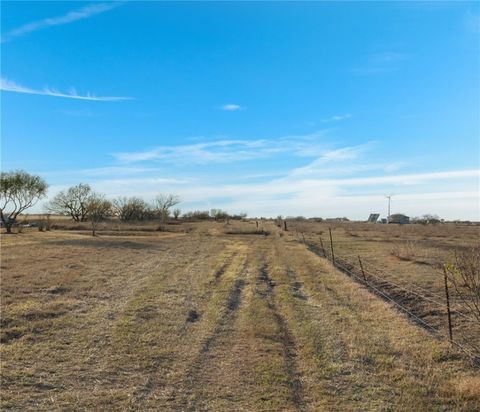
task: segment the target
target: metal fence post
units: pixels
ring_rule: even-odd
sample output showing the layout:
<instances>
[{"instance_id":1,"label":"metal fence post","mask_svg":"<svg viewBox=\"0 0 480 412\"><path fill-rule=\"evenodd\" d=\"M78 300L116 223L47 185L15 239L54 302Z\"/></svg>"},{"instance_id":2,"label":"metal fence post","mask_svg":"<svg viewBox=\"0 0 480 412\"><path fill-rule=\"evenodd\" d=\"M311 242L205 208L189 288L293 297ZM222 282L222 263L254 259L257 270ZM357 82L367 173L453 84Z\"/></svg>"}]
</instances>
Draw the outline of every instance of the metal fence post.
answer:
<instances>
[{"instance_id":1,"label":"metal fence post","mask_svg":"<svg viewBox=\"0 0 480 412\"><path fill-rule=\"evenodd\" d=\"M329 233L331 246L332 260L332 261L335 266L335 259L333 246L333 242L331 229L329 226Z\"/></svg>"},{"instance_id":2,"label":"metal fence post","mask_svg":"<svg viewBox=\"0 0 480 412\"><path fill-rule=\"evenodd\" d=\"M444 274L444 279L446 298L447 310L448 318L449 336L451 342L453 339L452 326L451 313L450 306L449 293L448 284L447 271L445 266L443 270Z\"/></svg>"}]
</instances>

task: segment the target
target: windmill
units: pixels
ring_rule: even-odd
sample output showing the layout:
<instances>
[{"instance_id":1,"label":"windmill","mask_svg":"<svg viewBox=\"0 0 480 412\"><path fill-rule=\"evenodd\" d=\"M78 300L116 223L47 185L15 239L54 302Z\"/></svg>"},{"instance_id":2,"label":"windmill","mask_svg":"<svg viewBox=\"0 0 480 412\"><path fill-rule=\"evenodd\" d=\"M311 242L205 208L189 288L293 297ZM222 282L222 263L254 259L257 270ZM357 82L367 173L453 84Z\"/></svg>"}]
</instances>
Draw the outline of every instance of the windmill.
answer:
<instances>
[{"instance_id":1,"label":"windmill","mask_svg":"<svg viewBox=\"0 0 480 412\"><path fill-rule=\"evenodd\" d=\"M388 199L388 210L387 221L387 225L390 221L390 216L391 212L390 214L391 208L391 199L393 195L392 194L384 196Z\"/></svg>"}]
</instances>

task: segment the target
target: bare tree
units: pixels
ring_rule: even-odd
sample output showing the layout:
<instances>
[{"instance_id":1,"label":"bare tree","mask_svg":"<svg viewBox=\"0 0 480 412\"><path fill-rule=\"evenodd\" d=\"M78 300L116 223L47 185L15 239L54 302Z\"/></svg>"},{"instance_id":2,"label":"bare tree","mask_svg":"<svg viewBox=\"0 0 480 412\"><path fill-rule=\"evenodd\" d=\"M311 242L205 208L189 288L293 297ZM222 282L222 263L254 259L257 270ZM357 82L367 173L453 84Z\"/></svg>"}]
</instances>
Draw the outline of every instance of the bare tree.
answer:
<instances>
[{"instance_id":1,"label":"bare tree","mask_svg":"<svg viewBox=\"0 0 480 412\"><path fill-rule=\"evenodd\" d=\"M162 227L164 227L170 213L170 209L174 206L181 202L178 196L171 194L166 195L160 194L155 198L155 208L161 220Z\"/></svg>"},{"instance_id":2,"label":"bare tree","mask_svg":"<svg viewBox=\"0 0 480 412\"><path fill-rule=\"evenodd\" d=\"M450 280L465 309L480 322L480 247L477 246L455 255L455 263L446 264L444 268L449 280Z\"/></svg>"},{"instance_id":3,"label":"bare tree","mask_svg":"<svg viewBox=\"0 0 480 412\"><path fill-rule=\"evenodd\" d=\"M92 195L92 188L87 184L80 183L78 185L71 187L65 191L60 191L46 206L47 209L52 212L64 215L70 215L74 221L85 221L87 217L87 205Z\"/></svg>"},{"instance_id":4,"label":"bare tree","mask_svg":"<svg viewBox=\"0 0 480 412\"><path fill-rule=\"evenodd\" d=\"M119 217L119 219L125 222L138 220L142 220L146 218L149 210L147 203L143 199L136 197L120 197L113 200L112 205L114 213Z\"/></svg>"},{"instance_id":5,"label":"bare tree","mask_svg":"<svg viewBox=\"0 0 480 412\"><path fill-rule=\"evenodd\" d=\"M35 205L39 199L45 196L48 186L46 182L38 176L31 175L23 171L14 171L12 172L4 172L0 173L0 219L6 229L7 233L11 233L11 229L17 218L17 216L25 210Z\"/></svg>"},{"instance_id":6,"label":"bare tree","mask_svg":"<svg viewBox=\"0 0 480 412\"><path fill-rule=\"evenodd\" d=\"M442 222L442 220L438 215L430 214L425 214L422 216L411 219L412 223L427 224L438 224Z\"/></svg>"},{"instance_id":7,"label":"bare tree","mask_svg":"<svg viewBox=\"0 0 480 412\"><path fill-rule=\"evenodd\" d=\"M173 215L175 220L179 220L178 219L181 213L181 210L179 208L175 208L173 211Z\"/></svg>"},{"instance_id":8,"label":"bare tree","mask_svg":"<svg viewBox=\"0 0 480 412\"><path fill-rule=\"evenodd\" d=\"M96 236L96 231L99 222L103 220L111 214L112 210L112 205L109 200L105 199L103 195L95 193L92 193L86 205L86 211L87 215L91 222L92 230L92 236Z\"/></svg>"},{"instance_id":9,"label":"bare tree","mask_svg":"<svg viewBox=\"0 0 480 412\"><path fill-rule=\"evenodd\" d=\"M220 209L211 209L210 214L210 216L214 218L216 220L214 221L223 220L228 220L229 216L227 212Z\"/></svg>"}]
</instances>

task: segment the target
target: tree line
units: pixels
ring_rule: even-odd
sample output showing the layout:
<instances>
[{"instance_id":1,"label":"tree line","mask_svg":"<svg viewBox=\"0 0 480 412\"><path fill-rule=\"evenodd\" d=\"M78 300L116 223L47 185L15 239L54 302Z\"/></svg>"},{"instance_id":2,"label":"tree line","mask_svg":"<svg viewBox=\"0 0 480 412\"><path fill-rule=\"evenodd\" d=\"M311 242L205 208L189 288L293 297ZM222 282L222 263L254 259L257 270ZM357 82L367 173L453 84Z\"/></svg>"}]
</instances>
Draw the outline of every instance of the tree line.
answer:
<instances>
[{"instance_id":1,"label":"tree line","mask_svg":"<svg viewBox=\"0 0 480 412\"><path fill-rule=\"evenodd\" d=\"M163 226L171 214L177 219L180 214L180 209L171 209L180 202L179 196L159 194L151 205L139 197L120 197L110 200L103 194L95 191L87 184L81 183L58 193L44 205L44 209L49 213L69 216L75 221L79 222L90 221L92 225L92 234L94 235L99 222L108 217L115 216L124 222L145 220L159 218ZM11 233L19 215L35 205L38 201L46 197L48 185L41 177L30 174L24 171L0 172L0 220L7 233Z\"/></svg>"},{"instance_id":2,"label":"tree line","mask_svg":"<svg viewBox=\"0 0 480 412\"><path fill-rule=\"evenodd\" d=\"M176 221L181 215L181 210L177 206L180 202L180 198L173 194L160 194L150 203L139 197L135 196L129 197L121 196L114 199L107 199L104 194L96 192L88 184L80 183L58 193L44 205L45 212L60 215L70 216L75 222L91 222L93 236L95 233L99 222L109 217L115 217L123 222L142 221L159 219L163 230L168 219L172 216ZM41 177L30 174L24 171L0 172L0 220L7 233L11 233L19 215L36 204L40 200L46 197L48 185ZM245 218L247 214L231 215L220 209L212 209L208 211L192 211L182 214L183 219L201 220L205 219L224 220Z\"/></svg>"}]
</instances>

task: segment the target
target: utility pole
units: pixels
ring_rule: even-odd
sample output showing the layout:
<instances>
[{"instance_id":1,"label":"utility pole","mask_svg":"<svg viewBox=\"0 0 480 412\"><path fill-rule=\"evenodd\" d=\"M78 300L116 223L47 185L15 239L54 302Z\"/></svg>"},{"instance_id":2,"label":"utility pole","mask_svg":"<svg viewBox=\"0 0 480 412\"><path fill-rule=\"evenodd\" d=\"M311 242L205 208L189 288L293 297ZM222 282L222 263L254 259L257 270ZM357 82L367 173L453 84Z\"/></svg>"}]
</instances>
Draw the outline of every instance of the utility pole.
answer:
<instances>
[{"instance_id":1,"label":"utility pole","mask_svg":"<svg viewBox=\"0 0 480 412\"><path fill-rule=\"evenodd\" d=\"M387 224L390 223L390 216L391 212L390 214L391 208L391 199L392 195L386 195L386 197L388 200L388 211L387 220Z\"/></svg>"}]
</instances>

